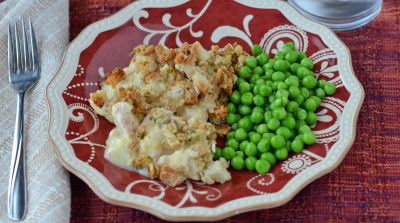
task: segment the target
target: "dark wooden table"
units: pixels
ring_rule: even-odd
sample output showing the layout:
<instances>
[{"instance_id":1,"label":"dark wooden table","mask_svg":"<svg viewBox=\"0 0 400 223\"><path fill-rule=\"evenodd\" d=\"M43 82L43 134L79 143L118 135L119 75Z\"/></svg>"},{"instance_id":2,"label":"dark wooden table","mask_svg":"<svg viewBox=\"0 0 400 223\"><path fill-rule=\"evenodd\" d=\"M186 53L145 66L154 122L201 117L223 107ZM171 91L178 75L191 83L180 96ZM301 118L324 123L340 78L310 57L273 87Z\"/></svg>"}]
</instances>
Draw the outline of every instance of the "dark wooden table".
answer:
<instances>
[{"instance_id":1,"label":"dark wooden table","mask_svg":"<svg viewBox=\"0 0 400 223\"><path fill-rule=\"evenodd\" d=\"M280 207L241 214L227 219L220 222L394 222L400 222L400 46L400 4L398 0L385 0L382 11L376 19L366 26L352 31L338 33L339 37L346 43L352 54L354 70L365 90L366 96L358 118L356 140L348 155L335 171L317 180L305 188L288 203ZM71 174L72 200L71 223L92 222L162 222L158 218L139 210L111 205L102 201L90 190L86 184L75 176ZM70 24L71 40L87 25L100 19L111 15L132 1L126 0L70 0Z\"/></svg>"}]
</instances>

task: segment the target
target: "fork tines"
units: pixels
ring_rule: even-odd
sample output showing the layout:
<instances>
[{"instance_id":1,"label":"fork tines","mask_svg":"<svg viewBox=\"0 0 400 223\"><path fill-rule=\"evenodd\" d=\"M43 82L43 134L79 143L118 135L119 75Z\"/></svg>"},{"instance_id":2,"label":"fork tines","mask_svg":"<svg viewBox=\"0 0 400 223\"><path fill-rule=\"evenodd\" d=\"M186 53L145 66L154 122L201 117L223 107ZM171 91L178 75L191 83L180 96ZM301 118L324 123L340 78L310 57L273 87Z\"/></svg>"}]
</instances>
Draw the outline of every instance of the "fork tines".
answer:
<instances>
[{"instance_id":1,"label":"fork tines","mask_svg":"<svg viewBox=\"0 0 400 223\"><path fill-rule=\"evenodd\" d=\"M19 31L17 22L15 22L14 27L14 40L13 42L11 24L9 21L8 28L8 61L9 75L16 73L20 73L26 71L32 70L39 69L39 61L37 48L36 41L32 24L31 19L29 19L30 44L30 50L29 47L28 40L25 28L25 23L23 19L21 22L22 30L23 46L23 50L24 54L22 56L21 49Z\"/></svg>"}]
</instances>

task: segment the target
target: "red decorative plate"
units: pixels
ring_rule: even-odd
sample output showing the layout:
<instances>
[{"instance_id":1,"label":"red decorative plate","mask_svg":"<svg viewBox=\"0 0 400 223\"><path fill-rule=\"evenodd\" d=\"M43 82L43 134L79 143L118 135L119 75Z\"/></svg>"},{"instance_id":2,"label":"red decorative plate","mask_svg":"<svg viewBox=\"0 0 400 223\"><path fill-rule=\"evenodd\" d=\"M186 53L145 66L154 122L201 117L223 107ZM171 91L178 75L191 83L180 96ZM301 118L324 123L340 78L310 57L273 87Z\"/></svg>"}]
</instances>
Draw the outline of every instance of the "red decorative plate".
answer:
<instances>
[{"instance_id":1,"label":"red decorative plate","mask_svg":"<svg viewBox=\"0 0 400 223\"><path fill-rule=\"evenodd\" d=\"M169 220L214 220L251 210L275 207L289 201L295 194L312 181L333 170L341 161L354 141L357 116L364 97L363 89L353 73L349 51L330 29L305 18L285 2L275 0L265 1L243 0L227 1L198 0L194 1L172 0L174 1L149 0L135 2L111 17L95 23L86 28L69 46L66 52L62 66L47 88L47 95L50 112L49 136L55 147L55 151L62 164L69 170L84 180L100 198L111 203L140 209ZM259 44L272 56L280 49L285 41L293 41L298 48L310 56L315 64L314 71L319 79L324 79L335 84L338 92L332 97L326 97L318 111L318 122L313 129L317 136L317 143L298 154L293 154L285 161L277 163L268 174L262 175L252 172L231 170L232 180L224 184L206 185L200 182L188 181L175 188L118 167L107 161L103 156L105 141L113 125L95 113L88 103L89 94L99 89L97 82L107 72L118 66L123 68L129 64L131 49L140 44L163 44L168 47L176 47L186 41L190 43L198 40L206 49L215 44L222 46L228 43L239 42L249 53L251 44Z\"/></svg>"}]
</instances>

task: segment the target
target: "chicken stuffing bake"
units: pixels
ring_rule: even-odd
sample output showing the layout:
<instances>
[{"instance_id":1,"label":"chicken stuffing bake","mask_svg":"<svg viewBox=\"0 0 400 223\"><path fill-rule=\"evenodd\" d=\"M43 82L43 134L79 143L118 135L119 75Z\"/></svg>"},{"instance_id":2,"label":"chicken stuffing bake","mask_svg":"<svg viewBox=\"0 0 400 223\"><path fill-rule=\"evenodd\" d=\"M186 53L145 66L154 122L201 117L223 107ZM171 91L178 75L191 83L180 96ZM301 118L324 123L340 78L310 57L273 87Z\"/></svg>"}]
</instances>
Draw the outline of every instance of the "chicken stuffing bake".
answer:
<instances>
[{"instance_id":1,"label":"chicken stuffing bake","mask_svg":"<svg viewBox=\"0 0 400 223\"><path fill-rule=\"evenodd\" d=\"M102 89L90 94L90 104L98 114L102 115L116 126L109 134L106 144L105 157L116 165L139 172L152 178L158 178L172 186L178 185L186 179L200 180L208 184L212 184L216 182L223 183L230 180L231 176L227 169L230 164L223 158L213 161L217 136L222 136L230 132L230 127L223 124L228 110L225 105L232 90L236 77L235 73L244 63L247 56L240 45L226 45L222 51L216 46L212 46L210 51L205 50L198 41L191 45L187 43L176 49L169 49L162 46L148 46L140 45L134 49L134 55L129 66L123 69L116 68L100 80Z\"/></svg>"}]
</instances>

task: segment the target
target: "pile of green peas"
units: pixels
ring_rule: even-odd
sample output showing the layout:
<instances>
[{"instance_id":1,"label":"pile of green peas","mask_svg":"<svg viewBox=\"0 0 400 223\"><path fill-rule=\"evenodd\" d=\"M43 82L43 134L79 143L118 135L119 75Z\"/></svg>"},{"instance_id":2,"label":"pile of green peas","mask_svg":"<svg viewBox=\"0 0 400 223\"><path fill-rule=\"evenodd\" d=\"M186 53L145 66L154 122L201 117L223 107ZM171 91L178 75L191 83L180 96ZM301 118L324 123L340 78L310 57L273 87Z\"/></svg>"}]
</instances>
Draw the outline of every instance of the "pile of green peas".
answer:
<instances>
[{"instance_id":1,"label":"pile of green peas","mask_svg":"<svg viewBox=\"0 0 400 223\"><path fill-rule=\"evenodd\" d=\"M224 149L216 148L214 159L222 157L230 161L230 165L237 170L246 169L263 174L267 173L278 160L286 160L290 151L297 153L302 152L305 145L313 145L317 139L310 127L317 123L317 115L314 113L321 103L321 99L326 95L333 95L336 91L335 85L324 80L316 80L315 75L312 71L314 65L304 52L295 50L293 42L287 42L274 58L270 58L268 54L264 53L260 45L254 45L251 50L254 56L248 56L245 61L246 65L241 67L238 71L239 77L235 84L235 88L230 97L226 119L232 130L227 134L227 141Z\"/></svg>"}]
</instances>

